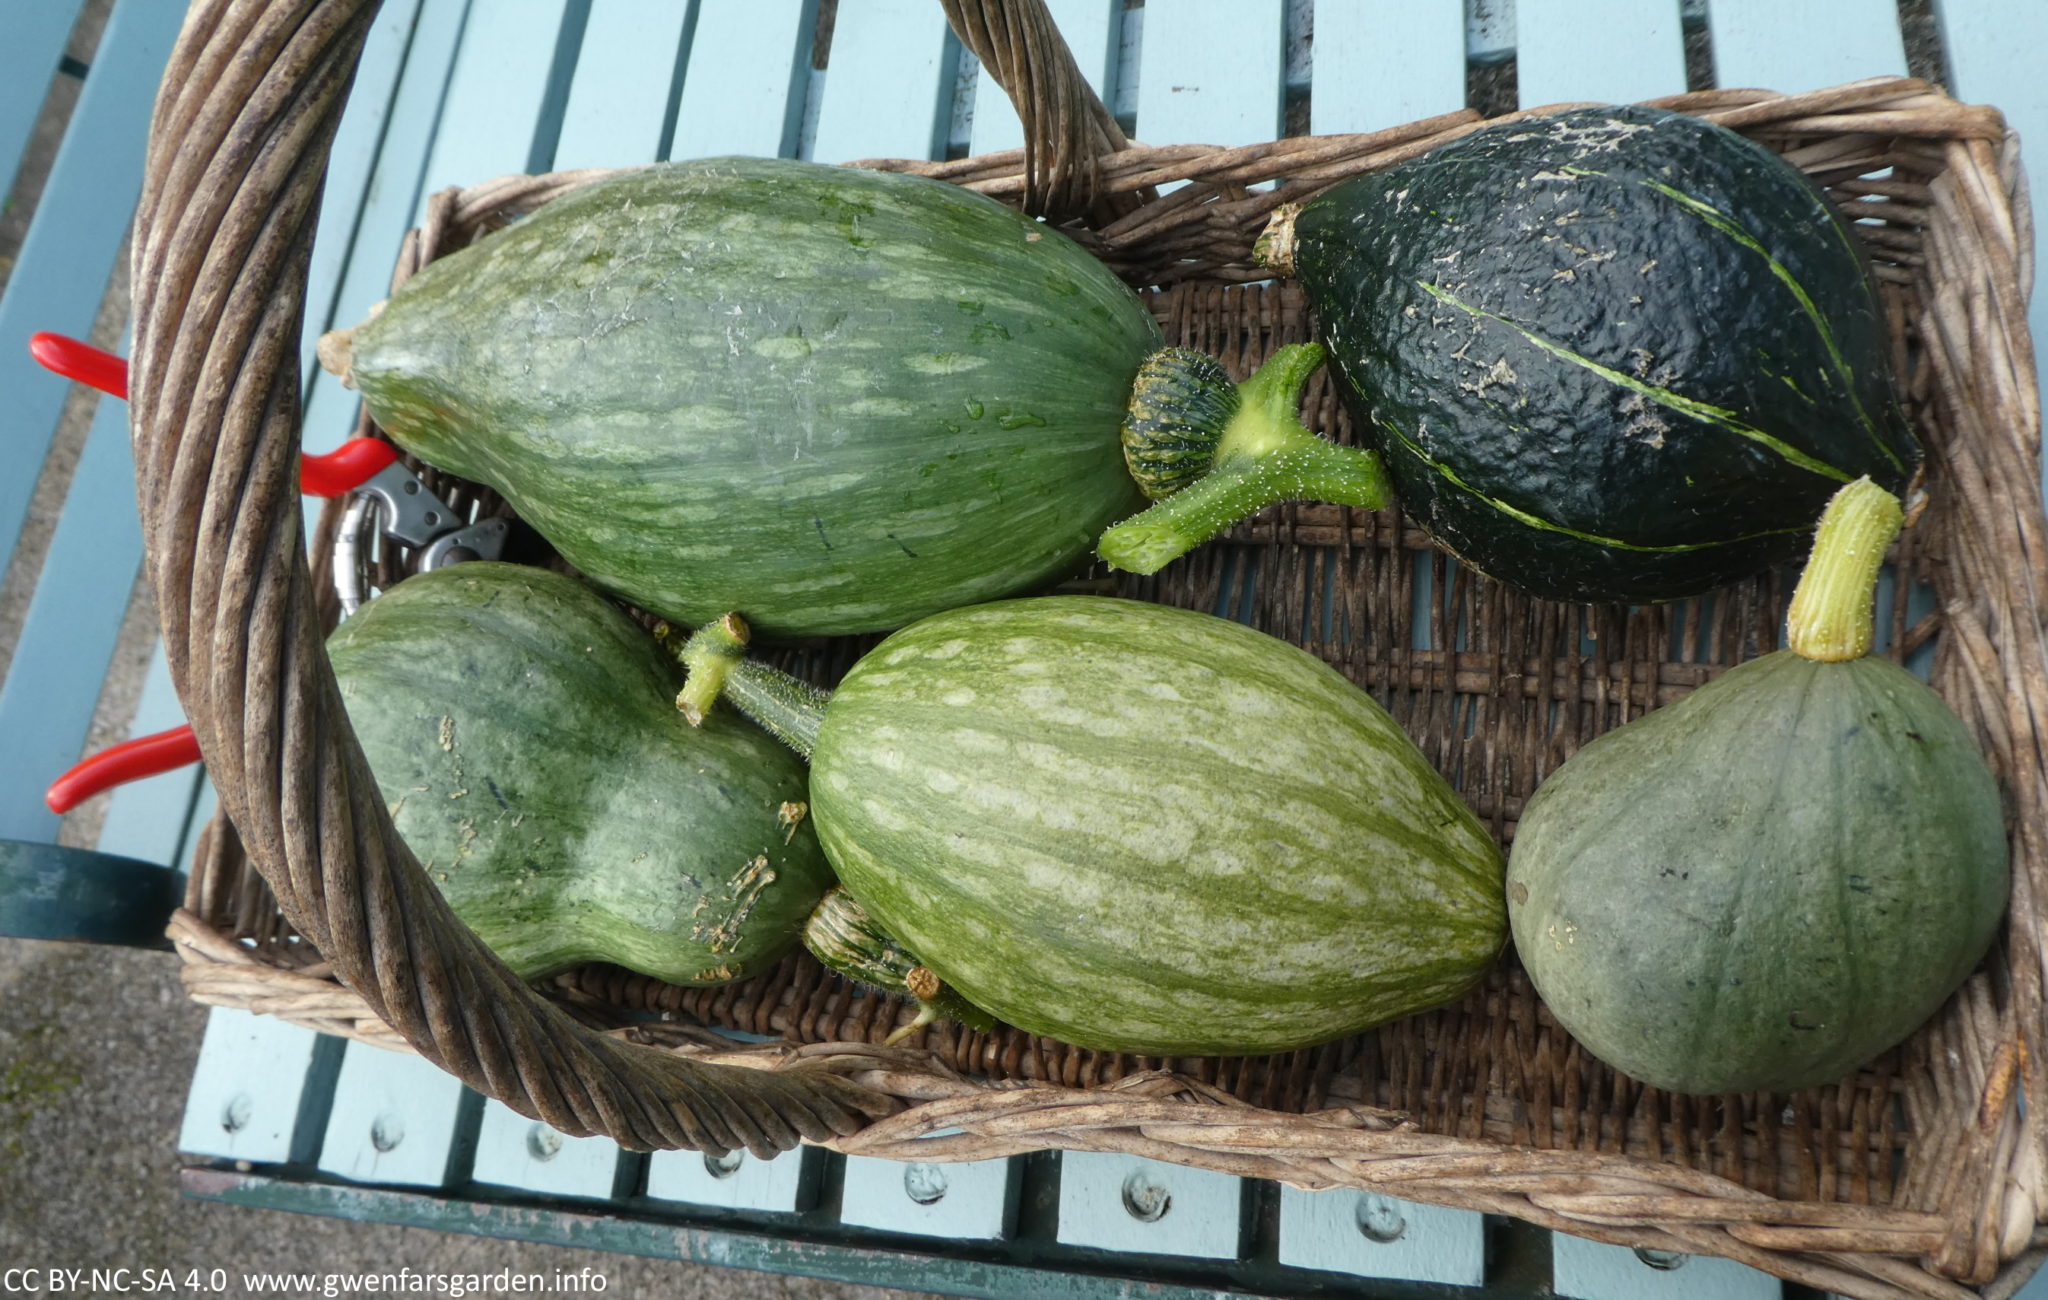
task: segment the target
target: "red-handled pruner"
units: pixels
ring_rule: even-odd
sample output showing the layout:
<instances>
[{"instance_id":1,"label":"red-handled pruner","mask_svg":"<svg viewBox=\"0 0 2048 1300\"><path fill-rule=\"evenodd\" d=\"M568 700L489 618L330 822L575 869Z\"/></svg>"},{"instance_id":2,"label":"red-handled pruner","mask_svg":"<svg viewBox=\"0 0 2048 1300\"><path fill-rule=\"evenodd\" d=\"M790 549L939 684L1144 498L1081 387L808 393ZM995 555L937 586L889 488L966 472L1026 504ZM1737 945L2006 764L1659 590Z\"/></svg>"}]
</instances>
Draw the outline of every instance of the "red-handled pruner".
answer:
<instances>
[{"instance_id":1,"label":"red-handled pruner","mask_svg":"<svg viewBox=\"0 0 2048 1300\"><path fill-rule=\"evenodd\" d=\"M325 455L301 455L301 488L306 494L323 497L340 496L365 485L374 475L397 462L398 452L389 444L373 438L355 438ZM30 337L31 356L48 370L123 400L127 399L128 367L125 359L78 340L51 332L37 332Z\"/></svg>"},{"instance_id":2,"label":"red-handled pruner","mask_svg":"<svg viewBox=\"0 0 2048 1300\"><path fill-rule=\"evenodd\" d=\"M45 793L46 804L54 813L63 814L96 794L122 784L167 772L198 762L202 754L190 725L182 725L165 731L132 739L86 757L53 782Z\"/></svg>"},{"instance_id":3,"label":"red-handled pruner","mask_svg":"<svg viewBox=\"0 0 2048 1300\"><path fill-rule=\"evenodd\" d=\"M357 438L324 455L301 455L301 489L310 496L333 497L357 491L336 544L335 575L345 614L355 612L367 591L365 528L374 510L386 538L421 550L420 570L469 559L501 556L509 529L503 518L468 523L400 463L395 448L379 439ZM60 814L108 788L191 764L201 757L189 725L127 741L88 757L59 777L46 791L46 804ZM78 340L46 331L31 335L30 352L46 369L126 400L128 368L124 359Z\"/></svg>"}]
</instances>

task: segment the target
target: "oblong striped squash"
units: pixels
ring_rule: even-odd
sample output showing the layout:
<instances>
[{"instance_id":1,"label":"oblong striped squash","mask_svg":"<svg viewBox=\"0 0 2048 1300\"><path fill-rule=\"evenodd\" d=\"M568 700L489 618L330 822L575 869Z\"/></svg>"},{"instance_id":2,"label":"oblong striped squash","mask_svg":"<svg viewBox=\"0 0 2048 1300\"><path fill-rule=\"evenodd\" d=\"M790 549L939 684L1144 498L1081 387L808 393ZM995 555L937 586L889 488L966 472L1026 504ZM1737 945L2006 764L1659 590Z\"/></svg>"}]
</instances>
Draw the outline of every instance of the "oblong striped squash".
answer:
<instances>
[{"instance_id":1,"label":"oblong striped squash","mask_svg":"<svg viewBox=\"0 0 2048 1300\"><path fill-rule=\"evenodd\" d=\"M693 626L737 608L765 635L835 634L890 628L949 605L990 599L1064 577L1088 555L1100 530L1143 503L1123 464L1118 432L1134 374L1161 337L1152 316L1114 274L1058 233L977 193L922 178L772 159L723 158L640 170L578 190L475 246L425 267L349 339L351 377L383 428L433 465L494 486L590 580L668 618Z\"/></svg>"},{"instance_id":2,"label":"oblong striped squash","mask_svg":"<svg viewBox=\"0 0 2048 1300\"><path fill-rule=\"evenodd\" d=\"M1377 457L1315 438L1293 414L1305 369L1300 352L1241 395L1218 366L1135 398L1133 381L1162 338L1152 313L1112 271L1058 231L972 191L925 178L775 159L722 158L653 167L595 183L420 271L371 320L322 340L322 361L359 388L376 421L403 447L436 466L495 488L588 579L650 611L691 626L736 610L763 636L784 637L886 630L943 609L1019 593L1062 579L1086 562L1104 529L1144 504L1121 443L1126 416L1183 429L1177 486L1215 470L1218 482L1179 511L1202 519L1135 549L1154 568L1243 516L1290 493L1372 508L1387 498Z\"/></svg>"},{"instance_id":3,"label":"oblong striped squash","mask_svg":"<svg viewBox=\"0 0 2048 1300\"><path fill-rule=\"evenodd\" d=\"M1898 491L1916 468L1920 453L1894 396L1880 308L1864 256L1844 221L1805 177L1762 146L1693 117L1630 106L1589 108L1498 125L1317 197L1267 233L1265 253L1304 284L1351 413L1383 455L1405 511L1477 569L1546 598L1645 602L1689 595L1800 555L1831 493L1863 474Z\"/></svg>"},{"instance_id":4,"label":"oblong striped squash","mask_svg":"<svg viewBox=\"0 0 2048 1300\"><path fill-rule=\"evenodd\" d=\"M1381 707L1320 660L1257 631L1211 616L1133 601L1062 596L993 604L940 614L902 630L858 662L825 707L812 754L812 808L820 839L849 891L951 987L1008 1023L1085 1047L1166 1055L1270 1052L1320 1042L1455 998L1479 978L1506 942L1501 856L1493 839Z\"/></svg>"}]
</instances>

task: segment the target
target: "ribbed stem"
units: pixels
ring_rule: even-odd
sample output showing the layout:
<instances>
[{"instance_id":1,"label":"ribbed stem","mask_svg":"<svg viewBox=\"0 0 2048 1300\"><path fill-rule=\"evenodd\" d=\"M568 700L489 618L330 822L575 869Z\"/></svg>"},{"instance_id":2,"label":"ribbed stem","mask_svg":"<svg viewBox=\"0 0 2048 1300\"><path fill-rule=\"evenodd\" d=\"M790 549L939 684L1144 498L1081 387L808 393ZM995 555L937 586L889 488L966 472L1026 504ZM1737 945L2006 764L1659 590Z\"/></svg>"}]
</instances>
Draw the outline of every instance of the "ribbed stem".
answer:
<instances>
[{"instance_id":1,"label":"ribbed stem","mask_svg":"<svg viewBox=\"0 0 2048 1300\"><path fill-rule=\"evenodd\" d=\"M1302 386L1323 361L1323 350L1313 343L1285 346L1238 389L1236 407L1218 438L1209 474L1105 532L1097 547L1101 557L1114 567L1148 575L1257 510L1286 500L1313 500L1368 509L1381 509L1392 501L1392 488L1376 453L1337 445L1310 432L1297 415Z\"/></svg>"},{"instance_id":2,"label":"ribbed stem","mask_svg":"<svg viewBox=\"0 0 2048 1300\"><path fill-rule=\"evenodd\" d=\"M920 1003L920 1013L912 1023L898 1030L885 1041L892 1045L934 1019L947 1018L986 1032L994 1028L993 1018L961 997L932 970L906 951L843 886L836 886L826 893L805 923L801 942L824 966L852 980L895 994L911 996Z\"/></svg>"},{"instance_id":3,"label":"ribbed stem","mask_svg":"<svg viewBox=\"0 0 2048 1300\"><path fill-rule=\"evenodd\" d=\"M1182 347L1160 348L1145 359L1134 382L1120 434L1126 467L1148 500L1163 500L1200 479L1213 465L1219 442L1242 404L1242 394L1220 362L1205 354Z\"/></svg>"},{"instance_id":4,"label":"ribbed stem","mask_svg":"<svg viewBox=\"0 0 2048 1300\"><path fill-rule=\"evenodd\" d=\"M813 750L830 692L746 657L750 631L740 615L730 613L694 632L678 656L688 675L675 703L692 725L699 725L721 695L772 735L808 760ZM666 625L656 631L659 639L667 640Z\"/></svg>"},{"instance_id":5,"label":"ribbed stem","mask_svg":"<svg viewBox=\"0 0 2048 1300\"><path fill-rule=\"evenodd\" d=\"M725 685L724 696L745 715L806 759L812 755L831 692L767 665L745 659L734 665Z\"/></svg>"},{"instance_id":6,"label":"ribbed stem","mask_svg":"<svg viewBox=\"0 0 2048 1300\"><path fill-rule=\"evenodd\" d=\"M1823 662L1844 662L1868 655L1873 641L1875 588L1883 560L1903 521L1903 509L1895 496L1866 477L1842 487L1831 500L1820 522L1811 555L1798 583L1787 617L1789 647L1802 657Z\"/></svg>"}]
</instances>

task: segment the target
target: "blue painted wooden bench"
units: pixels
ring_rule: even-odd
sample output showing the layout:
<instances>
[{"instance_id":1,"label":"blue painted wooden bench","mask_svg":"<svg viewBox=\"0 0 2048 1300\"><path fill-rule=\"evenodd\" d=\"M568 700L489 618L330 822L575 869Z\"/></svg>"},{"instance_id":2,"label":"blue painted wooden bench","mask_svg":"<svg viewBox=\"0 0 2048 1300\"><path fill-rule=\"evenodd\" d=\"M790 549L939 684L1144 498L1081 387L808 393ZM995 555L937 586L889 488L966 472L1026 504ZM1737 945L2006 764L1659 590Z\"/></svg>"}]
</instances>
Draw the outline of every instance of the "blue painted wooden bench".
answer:
<instances>
[{"instance_id":1,"label":"blue painted wooden bench","mask_svg":"<svg viewBox=\"0 0 2048 1300\"><path fill-rule=\"evenodd\" d=\"M800 1151L773 1161L625 1155L606 1140L570 1140L477 1097L422 1064L239 1012L213 1013L178 1145L192 1158L185 1187L195 1196L979 1295L1124 1295L1139 1276L1169 1297L1232 1290L1342 1294L1558 1294L1592 1299L1778 1297L1779 1282L1722 1260L1651 1257L1473 1215L1345 1192L1314 1195L1124 1157L1047 1154L976 1166L899 1165ZM962 55L931 0L838 0L827 63L816 68L817 0L387 0L375 26L336 146L316 243L305 339L307 450L331 448L353 427L354 398L312 366L312 339L381 299L399 239L431 192L501 174L735 152L840 159L982 153L1022 142L1008 101ZM1717 84L1796 90L1909 69L1894 0L1501 0L1053 0L1076 57L1137 139L1238 145L1301 129L1322 133L1372 129L1463 107L1474 72L1512 60L1520 103L1651 97L1686 89L1688 50L1709 56ZM181 15L171 0L120 0L85 68L59 69L80 0L11 7L0 57L0 177L12 179L52 76L83 76L82 92L0 305L0 564L11 557L69 390L32 366L25 340L36 329L85 334L120 247L138 187L149 100ZM197 772L172 773L115 793L96 847L129 865L52 854L61 826L40 800L49 777L79 757L141 558L122 404L102 399L38 571L21 636L0 684L0 839L38 847L0 851L0 892L117 868L164 898L210 799ZM1946 83L1961 97L2001 105L2021 132L2048 139L2048 90L2031 62L2048 43L2048 9L2029 0L1935 0ZM150 670L133 730L146 733L180 720L160 656ZM127 938L148 932L147 906L125 932L74 926L77 937ZM55 908L14 932L58 933Z\"/></svg>"}]
</instances>

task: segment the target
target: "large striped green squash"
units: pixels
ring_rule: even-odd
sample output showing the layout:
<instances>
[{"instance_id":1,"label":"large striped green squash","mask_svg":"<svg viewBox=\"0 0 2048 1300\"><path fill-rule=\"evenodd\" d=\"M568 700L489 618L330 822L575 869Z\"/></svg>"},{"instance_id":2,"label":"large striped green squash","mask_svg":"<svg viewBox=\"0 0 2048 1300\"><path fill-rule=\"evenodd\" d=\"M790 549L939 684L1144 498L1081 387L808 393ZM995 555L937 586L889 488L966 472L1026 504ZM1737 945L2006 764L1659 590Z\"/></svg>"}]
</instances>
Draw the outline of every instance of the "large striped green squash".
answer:
<instances>
[{"instance_id":1,"label":"large striped green squash","mask_svg":"<svg viewBox=\"0 0 2048 1300\"><path fill-rule=\"evenodd\" d=\"M1265 252L1305 286L1353 417L1382 453L1405 512L1476 568L1546 598L1647 602L1684 596L1798 557L1831 493L1862 474L1898 491L1918 465L1919 451L1894 396L1882 315L1865 259L1847 225L1810 181L1769 151L1725 129L1662 109L1594 107L1494 126L1315 198L1267 234Z\"/></svg>"},{"instance_id":2,"label":"large striped green squash","mask_svg":"<svg viewBox=\"0 0 2048 1300\"><path fill-rule=\"evenodd\" d=\"M930 612L1032 590L1084 565L1104 529L1145 502L1126 465L1121 433L1141 365L1162 341L1154 316L1111 271L1057 231L983 196L930 179L784 160L725 158L653 167L590 185L418 273L368 322L323 341L323 362L346 372L385 431L426 462L492 487L590 580L678 623L696 625L735 609L767 637L889 630ZM1188 468L1176 484L1219 464L1230 489L1197 536L1155 553L1157 564L1271 500L1302 491L1354 505L1384 502L1383 476L1372 456L1315 439L1293 415L1304 369L1241 396L1213 363L1173 391L1143 399L1134 418ZM1267 451L1308 446L1323 468L1248 478L1240 472ZM1285 425L1283 440L1223 436L1241 412L1258 431Z\"/></svg>"},{"instance_id":3,"label":"large striped green squash","mask_svg":"<svg viewBox=\"0 0 2048 1300\"><path fill-rule=\"evenodd\" d=\"M1117 431L1139 362L1161 342L1157 324L1128 288L1068 239L979 194L921 178L771 159L721 158L647 169L586 187L461 253L428 265L351 337L351 374L381 426L431 464L493 486L590 580L689 626L738 608L765 635L829 634L889 628L942 607L992 598L1063 577L1088 554L1100 529L1142 503L1122 463Z\"/></svg>"},{"instance_id":4,"label":"large striped green squash","mask_svg":"<svg viewBox=\"0 0 2048 1300\"><path fill-rule=\"evenodd\" d=\"M1248 627L1210 616L1136 601L1050 596L937 614L897 633L854 666L813 724L811 794L819 836L846 887L919 960L975 1005L1014 1025L1085 1047L1165 1055L1272 1052L1320 1042L1456 998L1480 977L1506 942L1501 857L1493 839L1381 707L1320 660ZM729 690L744 705L753 683L738 669Z\"/></svg>"}]
</instances>

